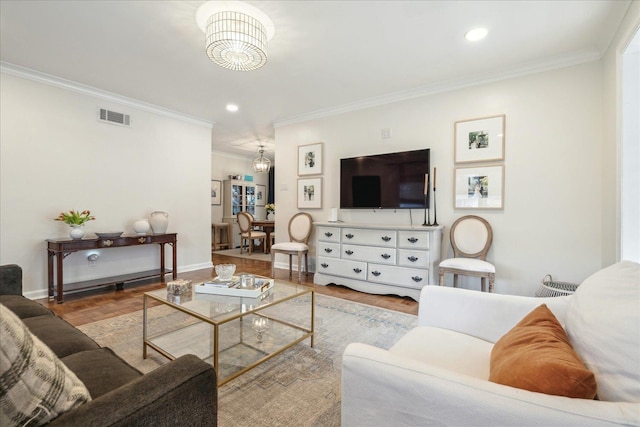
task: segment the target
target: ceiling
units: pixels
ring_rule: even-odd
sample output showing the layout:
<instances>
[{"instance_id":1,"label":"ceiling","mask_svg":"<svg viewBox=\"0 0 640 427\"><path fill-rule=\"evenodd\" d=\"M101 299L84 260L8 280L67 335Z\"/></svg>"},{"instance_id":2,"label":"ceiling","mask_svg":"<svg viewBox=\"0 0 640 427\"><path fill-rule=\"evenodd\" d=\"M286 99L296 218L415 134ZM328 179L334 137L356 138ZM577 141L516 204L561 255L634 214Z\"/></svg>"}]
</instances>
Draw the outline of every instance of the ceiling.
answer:
<instances>
[{"instance_id":1,"label":"ceiling","mask_svg":"<svg viewBox=\"0 0 640 427\"><path fill-rule=\"evenodd\" d=\"M113 93L213 123L212 149L249 156L257 153L259 144L267 144L267 155L273 149L274 125L335 113L492 80L599 59L605 51L631 0L540 1L248 1L266 13L275 24L275 35L269 44L269 58L266 66L251 72L230 71L213 64L205 54L204 35L196 24L195 14L202 1L16 1L0 0L0 59L4 66L18 66ZM465 32L480 25L489 29L488 37L472 44L464 39ZM231 114L225 110L226 103L237 103L239 111Z\"/></svg>"}]
</instances>

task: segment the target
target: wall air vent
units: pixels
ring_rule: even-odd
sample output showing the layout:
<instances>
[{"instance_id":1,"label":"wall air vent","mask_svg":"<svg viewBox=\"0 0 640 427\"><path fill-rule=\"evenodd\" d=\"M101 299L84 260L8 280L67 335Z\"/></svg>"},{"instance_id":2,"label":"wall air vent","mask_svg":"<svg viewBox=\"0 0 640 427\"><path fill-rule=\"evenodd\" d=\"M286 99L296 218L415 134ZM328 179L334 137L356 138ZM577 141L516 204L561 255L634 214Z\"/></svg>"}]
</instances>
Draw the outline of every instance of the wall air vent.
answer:
<instances>
[{"instance_id":1,"label":"wall air vent","mask_svg":"<svg viewBox=\"0 0 640 427\"><path fill-rule=\"evenodd\" d=\"M101 108L99 110L99 120L108 123L125 126L130 126L130 115L109 110Z\"/></svg>"}]
</instances>

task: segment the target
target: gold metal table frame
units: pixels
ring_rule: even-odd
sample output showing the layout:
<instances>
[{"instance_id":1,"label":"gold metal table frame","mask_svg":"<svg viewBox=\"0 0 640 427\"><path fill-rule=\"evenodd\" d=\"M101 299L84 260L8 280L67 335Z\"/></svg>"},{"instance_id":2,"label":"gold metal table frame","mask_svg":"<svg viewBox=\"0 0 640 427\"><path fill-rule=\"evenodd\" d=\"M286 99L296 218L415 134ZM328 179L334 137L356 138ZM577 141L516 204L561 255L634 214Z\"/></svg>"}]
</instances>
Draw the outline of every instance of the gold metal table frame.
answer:
<instances>
[{"instance_id":1,"label":"gold metal table frame","mask_svg":"<svg viewBox=\"0 0 640 427\"><path fill-rule=\"evenodd\" d=\"M177 296L171 295L164 289L146 292L143 298L143 358L147 359L147 347L152 348L168 359L173 360L183 354L194 352L203 360L211 362L216 370L219 386L228 382L310 337L310 347L314 346L315 293L312 287L276 280L273 287L260 298L252 298L234 297L191 292ZM268 320L273 328L278 329L280 342L264 345L264 347L271 345L270 351L266 351L259 339L257 343L252 343L253 336L248 337L245 331L251 327L251 322L244 321L253 316ZM168 319L166 325L155 325L153 329L162 329L162 331L151 335L149 329L149 309L158 305L169 307L177 312L185 314L191 323L184 325L172 325ZM256 359L243 366L235 366L233 371L227 374L220 366L220 355L233 351L253 355ZM309 299L309 311L301 310L300 315L310 316L307 326L287 318L290 314L286 309L287 303L304 303ZM225 326L232 328L234 336L237 340L230 345L222 347L221 334L226 333ZM200 351L193 351L194 346L200 346ZM271 331L262 334L269 336ZM220 306L226 309L220 311Z\"/></svg>"}]
</instances>

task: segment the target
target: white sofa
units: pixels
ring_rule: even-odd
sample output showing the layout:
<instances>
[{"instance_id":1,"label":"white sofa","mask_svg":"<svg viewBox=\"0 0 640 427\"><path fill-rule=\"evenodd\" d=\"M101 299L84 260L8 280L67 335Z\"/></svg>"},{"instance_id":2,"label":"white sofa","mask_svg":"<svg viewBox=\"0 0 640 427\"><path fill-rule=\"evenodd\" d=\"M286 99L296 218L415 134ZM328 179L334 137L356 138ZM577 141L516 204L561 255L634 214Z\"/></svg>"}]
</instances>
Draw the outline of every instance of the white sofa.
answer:
<instances>
[{"instance_id":1,"label":"white sofa","mask_svg":"<svg viewBox=\"0 0 640 427\"><path fill-rule=\"evenodd\" d=\"M349 344L344 353L342 371L342 426L526 426L598 426L621 425L640 426L640 263L622 262L597 272L582 283L574 295L554 298L521 297L426 285L421 292L419 311L419 325L404 336L389 351L359 343ZM565 329L571 344L587 367L595 374L599 400L577 399L543 394L510 387L488 381L491 350L495 342L535 308L544 303L549 307Z\"/></svg>"}]
</instances>

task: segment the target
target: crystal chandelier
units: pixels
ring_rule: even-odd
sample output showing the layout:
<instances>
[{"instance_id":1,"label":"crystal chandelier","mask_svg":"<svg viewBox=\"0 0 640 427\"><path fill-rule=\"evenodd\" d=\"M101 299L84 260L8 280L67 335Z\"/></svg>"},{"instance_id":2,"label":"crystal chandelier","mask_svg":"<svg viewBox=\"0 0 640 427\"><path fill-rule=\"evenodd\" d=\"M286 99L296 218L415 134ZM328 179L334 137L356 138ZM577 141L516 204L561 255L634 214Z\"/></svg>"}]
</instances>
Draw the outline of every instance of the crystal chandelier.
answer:
<instances>
[{"instance_id":1,"label":"crystal chandelier","mask_svg":"<svg viewBox=\"0 0 640 427\"><path fill-rule=\"evenodd\" d=\"M264 146L260 146L260 151L259 149L260 156L253 161L253 168L256 173L268 173L271 166L271 162L268 158L264 157Z\"/></svg>"}]
</instances>

